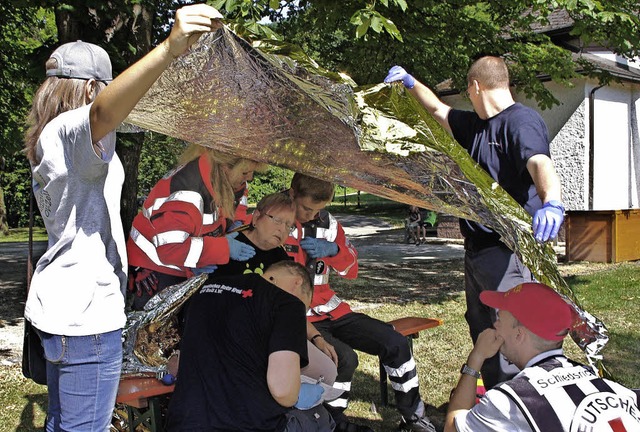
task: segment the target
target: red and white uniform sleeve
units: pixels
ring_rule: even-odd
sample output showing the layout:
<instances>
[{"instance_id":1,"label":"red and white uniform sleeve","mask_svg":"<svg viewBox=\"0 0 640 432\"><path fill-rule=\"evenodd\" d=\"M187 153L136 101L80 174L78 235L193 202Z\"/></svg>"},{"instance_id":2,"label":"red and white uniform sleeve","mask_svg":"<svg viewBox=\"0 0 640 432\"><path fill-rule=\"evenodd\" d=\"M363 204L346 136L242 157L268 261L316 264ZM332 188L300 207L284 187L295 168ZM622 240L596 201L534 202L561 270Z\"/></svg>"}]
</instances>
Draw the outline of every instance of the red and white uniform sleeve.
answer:
<instances>
[{"instance_id":1,"label":"red and white uniform sleeve","mask_svg":"<svg viewBox=\"0 0 640 432\"><path fill-rule=\"evenodd\" d=\"M347 279L356 279L358 272L358 255L357 251L347 238L343 228L340 223L336 221L337 224L336 235L334 242L338 245L339 251L335 256L322 258L323 260L341 276Z\"/></svg>"},{"instance_id":2,"label":"red and white uniform sleeve","mask_svg":"<svg viewBox=\"0 0 640 432\"><path fill-rule=\"evenodd\" d=\"M215 264L226 264L229 259L228 241L224 238L226 222L219 209L212 210L213 194L209 183L202 180L208 179L210 169L205 157L188 164L162 179L154 186L141 211L134 220L127 246L130 265L141 267L172 275L188 277L192 275L190 269Z\"/></svg>"}]
</instances>

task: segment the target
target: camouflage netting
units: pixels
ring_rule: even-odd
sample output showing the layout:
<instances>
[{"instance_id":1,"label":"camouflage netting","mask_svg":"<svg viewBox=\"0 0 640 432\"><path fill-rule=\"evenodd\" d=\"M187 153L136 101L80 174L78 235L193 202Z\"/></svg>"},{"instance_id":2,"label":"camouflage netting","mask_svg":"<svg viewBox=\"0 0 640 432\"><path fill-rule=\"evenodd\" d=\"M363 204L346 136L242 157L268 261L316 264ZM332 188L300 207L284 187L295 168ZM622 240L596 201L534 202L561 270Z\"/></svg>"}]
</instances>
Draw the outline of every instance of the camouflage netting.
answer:
<instances>
[{"instance_id":1,"label":"camouflage netting","mask_svg":"<svg viewBox=\"0 0 640 432\"><path fill-rule=\"evenodd\" d=\"M531 217L492 179L488 176L415 99L406 93L401 85L379 85L354 91L355 84L348 77L323 70L296 47L280 43L257 42L251 45L226 27L214 33L203 36L188 53L174 61L131 113L127 121L134 125L232 154L283 167L397 201L481 222L494 228L532 271L538 280L551 286L573 303L577 312L572 337L591 359L595 359L608 339L606 329L602 322L583 311L574 295L558 272L555 254L550 244L540 245L531 233Z\"/></svg>"}]
</instances>

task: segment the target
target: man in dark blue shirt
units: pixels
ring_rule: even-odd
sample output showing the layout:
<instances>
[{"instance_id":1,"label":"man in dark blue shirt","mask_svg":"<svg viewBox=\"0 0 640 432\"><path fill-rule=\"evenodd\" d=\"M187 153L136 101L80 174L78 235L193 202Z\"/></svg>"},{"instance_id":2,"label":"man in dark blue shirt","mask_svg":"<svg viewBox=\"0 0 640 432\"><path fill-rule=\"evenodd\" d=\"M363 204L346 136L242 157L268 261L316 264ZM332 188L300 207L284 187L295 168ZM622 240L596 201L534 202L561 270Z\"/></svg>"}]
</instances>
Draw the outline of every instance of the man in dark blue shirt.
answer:
<instances>
[{"instance_id":1,"label":"man in dark blue shirt","mask_svg":"<svg viewBox=\"0 0 640 432\"><path fill-rule=\"evenodd\" d=\"M533 216L533 233L538 241L543 242L555 238L564 218L564 208L561 202L561 185L550 158L547 128L539 114L532 109L515 102L510 91L508 67L502 58L487 56L474 61L467 74L467 93L475 111L456 110L442 102L430 89L418 81L401 67L393 66L384 82L401 81L409 91L458 142L490 176ZM482 291L505 291L516 285L534 280L531 273L505 244L500 241L500 235L490 228L474 221L460 220L461 231L465 239L465 285L467 308L465 316L474 342L483 330L491 328L496 316L495 311L480 303L479 296ZM509 370L509 365L497 355L485 362L482 371L485 387L490 388L513 375L518 369Z\"/></svg>"}]
</instances>

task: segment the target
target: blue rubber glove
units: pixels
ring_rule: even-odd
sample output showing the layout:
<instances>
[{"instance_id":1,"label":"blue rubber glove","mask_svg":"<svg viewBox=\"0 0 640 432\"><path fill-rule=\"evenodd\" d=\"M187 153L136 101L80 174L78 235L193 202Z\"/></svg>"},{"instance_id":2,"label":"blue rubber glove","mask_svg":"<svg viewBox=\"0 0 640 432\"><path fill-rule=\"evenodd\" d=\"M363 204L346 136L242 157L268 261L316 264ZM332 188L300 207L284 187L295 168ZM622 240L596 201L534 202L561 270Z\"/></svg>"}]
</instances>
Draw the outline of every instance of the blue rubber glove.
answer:
<instances>
[{"instance_id":1,"label":"blue rubber glove","mask_svg":"<svg viewBox=\"0 0 640 432\"><path fill-rule=\"evenodd\" d=\"M229 233L234 231L243 225L243 222L240 220L235 220L237 221L233 221L227 228L226 232Z\"/></svg>"},{"instance_id":2,"label":"blue rubber glove","mask_svg":"<svg viewBox=\"0 0 640 432\"><path fill-rule=\"evenodd\" d=\"M561 226L564 220L564 207L560 201L552 200L543 205L543 207L536 211L533 217L532 227L535 238L540 242L545 242L556 237Z\"/></svg>"},{"instance_id":3,"label":"blue rubber glove","mask_svg":"<svg viewBox=\"0 0 640 432\"><path fill-rule=\"evenodd\" d=\"M251 246L234 239L238 236L238 232L225 235L229 245L229 255L231 259L238 261L245 261L251 258L255 255L255 249Z\"/></svg>"},{"instance_id":4,"label":"blue rubber glove","mask_svg":"<svg viewBox=\"0 0 640 432\"><path fill-rule=\"evenodd\" d=\"M339 249L337 244L333 242L328 241L324 239L320 239L311 237L305 237L300 241L300 245L306 252L311 258L318 259L316 258L330 257L334 256L338 253Z\"/></svg>"},{"instance_id":5,"label":"blue rubber glove","mask_svg":"<svg viewBox=\"0 0 640 432\"><path fill-rule=\"evenodd\" d=\"M217 265L209 265L204 267L196 268L190 268L190 269L195 276L201 275L201 274L205 273L210 274L214 272L218 267Z\"/></svg>"},{"instance_id":6,"label":"blue rubber glove","mask_svg":"<svg viewBox=\"0 0 640 432\"><path fill-rule=\"evenodd\" d=\"M300 389L298 399L294 407L301 410L306 410L311 408L319 402L324 390L320 384L302 383Z\"/></svg>"},{"instance_id":7,"label":"blue rubber glove","mask_svg":"<svg viewBox=\"0 0 640 432\"><path fill-rule=\"evenodd\" d=\"M402 81L405 87L411 89L415 86L416 81L414 77L408 73L405 69L400 66L395 65L391 68L387 76L384 80L385 83L391 83L395 81Z\"/></svg>"}]
</instances>

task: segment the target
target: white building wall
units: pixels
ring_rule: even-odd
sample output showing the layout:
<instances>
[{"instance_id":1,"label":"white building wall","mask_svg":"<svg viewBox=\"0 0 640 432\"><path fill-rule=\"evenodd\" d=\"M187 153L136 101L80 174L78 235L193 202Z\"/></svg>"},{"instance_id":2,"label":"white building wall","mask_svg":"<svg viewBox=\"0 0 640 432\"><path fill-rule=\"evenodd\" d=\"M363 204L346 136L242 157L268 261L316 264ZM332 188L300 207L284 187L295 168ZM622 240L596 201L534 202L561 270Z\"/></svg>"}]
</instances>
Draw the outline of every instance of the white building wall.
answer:
<instances>
[{"instance_id":1,"label":"white building wall","mask_svg":"<svg viewBox=\"0 0 640 432\"><path fill-rule=\"evenodd\" d=\"M634 145L634 133L638 128L637 112L638 104L637 95L632 86L620 84L613 84L596 90L593 115L595 120L594 129L594 146L593 150L594 164L593 187L593 210L616 210L634 208L638 208L638 171L636 167L638 160L638 144ZM585 93L587 97L593 85L587 87Z\"/></svg>"},{"instance_id":2,"label":"white building wall","mask_svg":"<svg viewBox=\"0 0 640 432\"><path fill-rule=\"evenodd\" d=\"M533 108L539 112L546 124L549 132L551 158L561 182L563 203L567 210L586 210L588 202L588 145L586 132L585 115L586 106L584 80L578 79L573 81L573 88L553 82L545 83L546 88L561 102L550 109L541 110L535 100L527 99L518 94L514 95L515 100Z\"/></svg>"},{"instance_id":3,"label":"white building wall","mask_svg":"<svg viewBox=\"0 0 640 432\"><path fill-rule=\"evenodd\" d=\"M633 88L631 95L630 136L631 146L630 150L632 163L630 171L631 175L630 202L630 208L640 208L640 86L636 85Z\"/></svg>"},{"instance_id":4,"label":"white building wall","mask_svg":"<svg viewBox=\"0 0 640 432\"><path fill-rule=\"evenodd\" d=\"M562 189L562 197L566 210L585 210L588 205L588 146L585 119L586 101L583 100L555 136L550 145L551 156L557 173L560 178Z\"/></svg>"}]
</instances>

